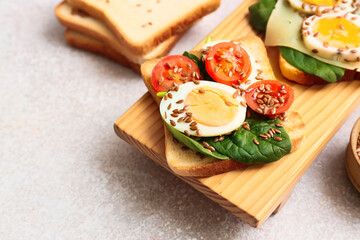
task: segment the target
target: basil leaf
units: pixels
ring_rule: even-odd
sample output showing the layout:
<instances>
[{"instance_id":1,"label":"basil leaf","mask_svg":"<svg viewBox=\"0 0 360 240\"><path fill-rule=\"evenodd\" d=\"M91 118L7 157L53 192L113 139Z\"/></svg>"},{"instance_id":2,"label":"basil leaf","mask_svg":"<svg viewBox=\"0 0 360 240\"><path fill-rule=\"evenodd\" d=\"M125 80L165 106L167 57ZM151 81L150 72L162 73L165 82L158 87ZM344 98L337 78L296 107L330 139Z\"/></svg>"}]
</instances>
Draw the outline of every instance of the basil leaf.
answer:
<instances>
[{"instance_id":1,"label":"basil leaf","mask_svg":"<svg viewBox=\"0 0 360 240\"><path fill-rule=\"evenodd\" d=\"M164 97L167 93L168 92L158 92L157 95L157 97L161 97L160 98Z\"/></svg>"},{"instance_id":2,"label":"basil leaf","mask_svg":"<svg viewBox=\"0 0 360 240\"><path fill-rule=\"evenodd\" d=\"M261 0L261 1L257 3L252 5L249 7L250 19L250 24L256 29L261 31L265 31L266 30L266 26L272 12L276 4L276 0Z\"/></svg>"},{"instance_id":3,"label":"basil leaf","mask_svg":"<svg viewBox=\"0 0 360 240\"><path fill-rule=\"evenodd\" d=\"M328 82L335 82L344 76L345 72L345 69L340 67L325 63L314 58L310 56L296 50L288 47L279 47L282 57L292 65L306 73L314 75L319 77Z\"/></svg>"},{"instance_id":4,"label":"basil leaf","mask_svg":"<svg viewBox=\"0 0 360 240\"><path fill-rule=\"evenodd\" d=\"M211 36L207 36L206 39L205 44L210 43L212 41L212 37Z\"/></svg>"},{"instance_id":5,"label":"basil leaf","mask_svg":"<svg viewBox=\"0 0 360 240\"><path fill-rule=\"evenodd\" d=\"M203 147L201 144L189 137L178 131L170 125L164 121L165 124L171 133L177 140L181 142L188 147L193 150L201 153L218 159L228 159L230 158L224 155L223 155L216 151L215 152L211 152Z\"/></svg>"},{"instance_id":6,"label":"basil leaf","mask_svg":"<svg viewBox=\"0 0 360 240\"><path fill-rule=\"evenodd\" d=\"M198 65L200 60L199 59L196 55L193 54L186 51L183 53L183 57L184 56L192 60Z\"/></svg>"},{"instance_id":7,"label":"basil leaf","mask_svg":"<svg viewBox=\"0 0 360 240\"><path fill-rule=\"evenodd\" d=\"M250 126L250 130L245 130L244 128L240 127L238 131L226 136L224 140L215 142L213 137L209 138L203 138L202 141L206 141L220 153L229 157L230 158L243 163L250 164L256 164L272 162L280 159L286 154L290 153L291 147L291 141L289 136L286 132L284 128L280 128L275 125L281 122L277 119L269 119L268 117L252 112L251 117L246 119ZM269 131L272 128L277 129L281 131L281 133L274 136L283 139L281 141L277 141L273 138L266 140L262 140L259 136ZM254 139L258 140L259 145L253 143Z\"/></svg>"},{"instance_id":8,"label":"basil leaf","mask_svg":"<svg viewBox=\"0 0 360 240\"><path fill-rule=\"evenodd\" d=\"M214 81L207 72L206 69L205 65L205 61L200 60L197 56L193 54L186 51L182 55L192 60L197 64L201 74L203 80Z\"/></svg>"}]
</instances>

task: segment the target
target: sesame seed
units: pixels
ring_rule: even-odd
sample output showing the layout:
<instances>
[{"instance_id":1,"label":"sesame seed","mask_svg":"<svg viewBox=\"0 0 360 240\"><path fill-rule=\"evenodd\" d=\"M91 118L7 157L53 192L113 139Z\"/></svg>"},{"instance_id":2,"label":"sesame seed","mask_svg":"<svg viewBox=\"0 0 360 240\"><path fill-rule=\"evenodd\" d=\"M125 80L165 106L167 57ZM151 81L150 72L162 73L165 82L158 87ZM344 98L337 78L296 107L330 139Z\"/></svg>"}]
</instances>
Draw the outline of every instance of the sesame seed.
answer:
<instances>
[{"instance_id":1,"label":"sesame seed","mask_svg":"<svg viewBox=\"0 0 360 240\"><path fill-rule=\"evenodd\" d=\"M158 81L159 83L160 86L163 82L164 80L165 79L161 76Z\"/></svg>"},{"instance_id":2,"label":"sesame seed","mask_svg":"<svg viewBox=\"0 0 360 240\"><path fill-rule=\"evenodd\" d=\"M256 108L255 111L259 113L263 113L263 110L260 108Z\"/></svg>"},{"instance_id":3,"label":"sesame seed","mask_svg":"<svg viewBox=\"0 0 360 240\"><path fill-rule=\"evenodd\" d=\"M218 72L219 68L217 65L214 69L215 72Z\"/></svg>"},{"instance_id":4,"label":"sesame seed","mask_svg":"<svg viewBox=\"0 0 360 240\"><path fill-rule=\"evenodd\" d=\"M232 63L232 60L228 58L225 58L225 61L229 63Z\"/></svg>"},{"instance_id":5,"label":"sesame seed","mask_svg":"<svg viewBox=\"0 0 360 240\"><path fill-rule=\"evenodd\" d=\"M215 150L215 148L211 146L209 146L208 149L209 150L212 152L216 151Z\"/></svg>"},{"instance_id":6,"label":"sesame seed","mask_svg":"<svg viewBox=\"0 0 360 240\"><path fill-rule=\"evenodd\" d=\"M183 81L187 80L189 78L185 77L180 77L180 80Z\"/></svg>"},{"instance_id":7,"label":"sesame seed","mask_svg":"<svg viewBox=\"0 0 360 240\"><path fill-rule=\"evenodd\" d=\"M227 101L225 101L225 104L228 106L232 106L233 104L231 102Z\"/></svg>"},{"instance_id":8,"label":"sesame seed","mask_svg":"<svg viewBox=\"0 0 360 240\"><path fill-rule=\"evenodd\" d=\"M213 60L213 57L208 57L207 59L208 61Z\"/></svg>"},{"instance_id":9,"label":"sesame seed","mask_svg":"<svg viewBox=\"0 0 360 240\"><path fill-rule=\"evenodd\" d=\"M201 89L200 88L199 93L205 93L205 90Z\"/></svg>"},{"instance_id":10,"label":"sesame seed","mask_svg":"<svg viewBox=\"0 0 360 240\"><path fill-rule=\"evenodd\" d=\"M276 114L276 108L274 106L271 110L271 114L273 115Z\"/></svg>"},{"instance_id":11,"label":"sesame seed","mask_svg":"<svg viewBox=\"0 0 360 240\"><path fill-rule=\"evenodd\" d=\"M247 104L243 101L240 102L240 103L243 107L247 107Z\"/></svg>"},{"instance_id":12,"label":"sesame seed","mask_svg":"<svg viewBox=\"0 0 360 240\"><path fill-rule=\"evenodd\" d=\"M190 70L191 68L192 67L190 63L187 63L187 66Z\"/></svg>"},{"instance_id":13,"label":"sesame seed","mask_svg":"<svg viewBox=\"0 0 360 240\"><path fill-rule=\"evenodd\" d=\"M194 121L190 123L190 126L196 126L198 124L196 123L198 122Z\"/></svg>"},{"instance_id":14,"label":"sesame seed","mask_svg":"<svg viewBox=\"0 0 360 240\"><path fill-rule=\"evenodd\" d=\"M284 94L288 93L287 92L287 91L283 89L282 89L278 91L281 93ZM279 100L280 100L280 99L279 98Z\"/></svg>"},{"instance_id":15,"label":"sesame seed","mask_svg":"<svg viewBox=\"0 0 360 240\"><path fill-rule=\"evenodd\" d=\"M218 139L218 141L223 141L225 137L224 136L220 136Z\"/></svg>"}]
</instances>

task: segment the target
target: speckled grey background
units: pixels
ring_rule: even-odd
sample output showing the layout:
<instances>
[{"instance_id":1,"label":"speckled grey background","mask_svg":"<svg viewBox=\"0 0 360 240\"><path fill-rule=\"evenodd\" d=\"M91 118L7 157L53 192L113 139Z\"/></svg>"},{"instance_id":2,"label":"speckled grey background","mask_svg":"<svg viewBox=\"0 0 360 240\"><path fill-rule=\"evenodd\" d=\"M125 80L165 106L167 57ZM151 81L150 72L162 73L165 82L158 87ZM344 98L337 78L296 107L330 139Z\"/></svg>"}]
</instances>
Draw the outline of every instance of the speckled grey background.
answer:
<instances>
[{"instance_id":1,"label":"speckled grey background","mask_svg":"<svg viewBox=\"0 0 360 240\"><path fill-rule=\"evenodd\" d=\"M357 108L298 183L291 197L279 214L271 217L258 229L251 228L192 188L145 157L115 135L112 125L146 90L139 75L104 58L66 46L63 35L64 30L56 20L53 11L58 1L33 0L0 1L0 194L0 239L360 239L360 195L349 182L344 165L344 155L352 126L360 114L360 107ZM190 49L229 14L242 1L224 0L220 9L197 24L187 33L172 52L176 53Z\"/></svg>"}]
</instances>

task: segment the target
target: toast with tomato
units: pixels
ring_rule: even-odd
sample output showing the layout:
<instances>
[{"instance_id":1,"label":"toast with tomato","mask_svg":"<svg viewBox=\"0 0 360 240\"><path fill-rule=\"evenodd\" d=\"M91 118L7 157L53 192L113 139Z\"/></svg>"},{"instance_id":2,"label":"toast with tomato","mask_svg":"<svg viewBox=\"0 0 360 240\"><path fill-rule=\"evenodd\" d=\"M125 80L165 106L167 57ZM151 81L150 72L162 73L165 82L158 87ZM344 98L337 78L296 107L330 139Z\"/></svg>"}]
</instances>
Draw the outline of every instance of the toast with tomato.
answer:
<instances>
[{"instance_id":1,"label":"toast with tomato","mask_svg":"<svg viewBox=\"0 0 360 240\"><path fill-rule=\"evenodd\" d=\"M258 37L254 36L240 39L236 42L220 42L204 48L200 51L191 52L148 61L141 65L141 72L145 83L149 91L159 105L161 115L165 125L165 144L167 164L178 175L187 176L206 177L230 171L253 164L262 164L278 160L287 154L297 149L304 137L304 130L305 126L300 114L289 108L294 96L291 88L276 80L269 63L264 45ZM273 96L271 101L266 95Z\"/></svg>"}]
</instances>

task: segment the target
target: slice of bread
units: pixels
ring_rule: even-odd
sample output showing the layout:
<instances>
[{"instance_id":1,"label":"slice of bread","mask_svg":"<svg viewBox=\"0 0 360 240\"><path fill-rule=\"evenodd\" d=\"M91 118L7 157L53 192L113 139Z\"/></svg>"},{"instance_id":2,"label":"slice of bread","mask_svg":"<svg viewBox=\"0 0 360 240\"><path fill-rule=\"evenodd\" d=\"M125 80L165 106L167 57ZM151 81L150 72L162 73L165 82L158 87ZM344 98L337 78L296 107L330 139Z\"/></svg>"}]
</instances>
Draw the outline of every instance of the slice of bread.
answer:
<instances>
[{"instance_id":1,"label":"slice of bread","mask_svg":"<svg viewBox=\"0 0 360 240\"><path fill-rule=\"evenodd\" d=\"M167 162L170 168L178 175L186 176L207 177L237 169L243 167L248 166L231 159L223 160L216 159L211 157L202 155L196 152L186 148L183 144L176 141L165 126L165 145ZM260 64L263 71L264 79L275 79L268 59L266 50L261 39L255 36L251 36L237 40L236 41L241 43L251 54L256 60L260 60L259 64ZM289 110L287 114L287 119L283 121L284 127L291 138L292 146L292 151L295 151L299 146L304 138L305 125L300 114L293 110ZM154 67L161 59L153 59L142 64L141 69L141 73L147 88L158 104L160 103L160 98L156 96L156 92L153 90L151 80L152 70ZM193 54L199 56L201 55L199 51L193 52Z\"/></svg>"},{"instance_id":2,"label":"slice of bread","mask_svg":"<svg viewBox=\"0 0 360 240\"><path fill-rule=\"evenodd\" d=\"M163 56L167 54L177 42L182 36L177 35L172 37L161 43L151 51L146 54L136 54L129 50L126 46L122 45L104 23L93 17L92 17L85 12L79 9L74 8L66 2L61 2L55 9L55 14L61 24L68 28L76 31L83 34L91 37L96 40L104 43L126 58L128 62L135 64L141 64L147 60Z\"/></svg>"},{"instance_id":3,"label":"slice of bread","mask_svg":"<svg viewBox=\"0 0 360 240\"><path fill-rule=\"evenodd\" d=\"M91 37L75 31L68 29L66 29L65 34L65 38L66 40L68 45L85 50L98 54L103 55L123 65L131 68L135 71L139 73L140 73L140 65L135 63L130 62L127 58L120 54L119 54L105 44Z\"/></svg>"},{"instance_id":4,"label":"slice of bread","mask_svg":"<svg viewBox=\"0 0 360 240\"><path fill-rule=\"evenodd\" d=\"M296 82L303 85L324 84L328 83L328 82L314 75L306 73L292 65L284 59L279 50L279 65L282 75L289 80ZM345 70L345 74L342 78L337 81L339 82L344 81L348 81L356 79L360 79L358 75L355 70Z\"/></svg>"},{"instance_id":5,"label":"slice of bread","mask_svg":"<svg viewBox=\"0 0 360 240\"><path fill-rule=\"evenodd\" d=\"M140 54L148 53L150 51L160 43L172 36L182 33L190 27L194 22L217 9L220 4L220 0L184 0L180 1L176 0L157 0L139 1L117 0L67 0L71 5L85 11L104 22L115 35L121 44L125 46L135 53Z\"/></svg>"}]
</instances>

